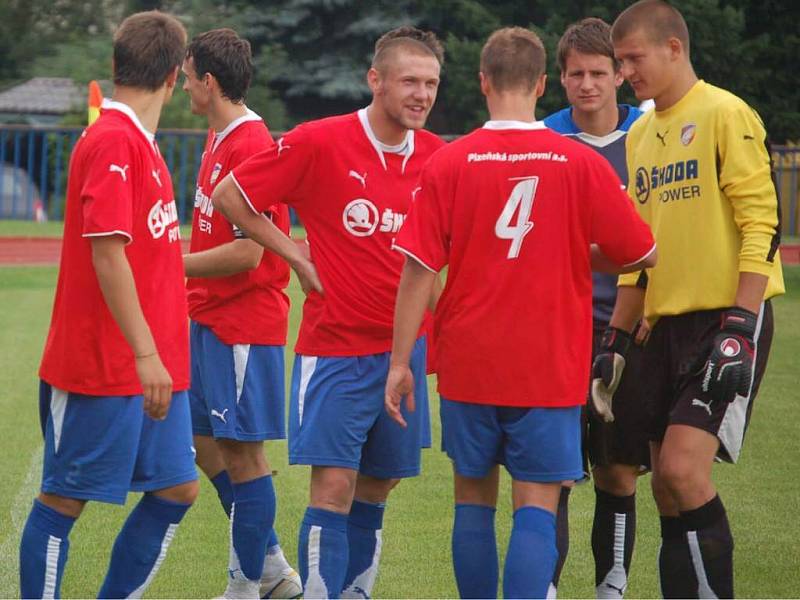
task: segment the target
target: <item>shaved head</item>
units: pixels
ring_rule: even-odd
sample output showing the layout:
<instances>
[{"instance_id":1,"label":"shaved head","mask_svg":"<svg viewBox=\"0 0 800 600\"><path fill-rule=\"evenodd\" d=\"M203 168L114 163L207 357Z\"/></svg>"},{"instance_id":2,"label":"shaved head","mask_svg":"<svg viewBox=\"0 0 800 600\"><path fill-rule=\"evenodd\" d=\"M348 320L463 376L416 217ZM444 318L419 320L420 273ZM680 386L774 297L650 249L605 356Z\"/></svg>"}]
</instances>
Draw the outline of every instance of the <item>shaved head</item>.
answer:
<instances>
[{"instance_id":1,"label":"shaved head","mask_svg":"<svg viewBox=\"0 0 800 600\"><path fill-rule=\"evenodd\" d=\"M688 28L680 12L674 7L663 0L640 0L629 7L618 16L611 29L611 36L614 44L636 31L643 31L650 41L657 44L663 44L670 38L677 38L683 46L688 57L690 44Z\"/></svg>"}]
</instances>

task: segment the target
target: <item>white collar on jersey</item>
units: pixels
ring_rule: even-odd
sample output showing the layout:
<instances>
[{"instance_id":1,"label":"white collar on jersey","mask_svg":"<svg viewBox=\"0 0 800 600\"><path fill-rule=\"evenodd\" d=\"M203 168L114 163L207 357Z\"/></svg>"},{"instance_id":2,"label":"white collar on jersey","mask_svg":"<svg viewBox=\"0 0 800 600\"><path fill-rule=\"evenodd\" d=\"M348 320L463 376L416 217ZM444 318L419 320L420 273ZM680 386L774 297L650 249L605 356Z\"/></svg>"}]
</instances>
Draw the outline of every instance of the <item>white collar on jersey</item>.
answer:
<instances>
[{"instance_id":1,"label":"white collar on jersey","mask_svg":"<svg viewBox=\"0 0 800 600\"><path fill-rule=\"evenodd\" d=\"M121 112L127 116L142 133L151 144L153 147L157 148L155 141L155 134L147 130L143 125L136 114L130 106L124 103L105 98L104 97L101 107L106 110L116 110Z\"/></svg>"},{"instance_id":2,"label":"white collar on jersey","mask_svg":"<svg viewBox=\"0 0 800 600\"><path fill-rule=\"evenodd\" d=\"M212 147L211 152L215 152L224 139L240 125L246 122L253 121L261 121L262 119L260 116L245 106L246 110L246 114L232 121L222 132L216 133Z\"/></svg>"},{"instance_id":3,"label":"white collar on jersey","mask_svg":"<svg viewBox=\"0 0 800 600\"><path fill-rule=\"evenodd\" d=\"M366 107L358 111L358 117L367 137L376 151L385 170L387 168L384 153L392 153L404 156L401 168L401 172L403 172L408 161L414 153L414 144L415 138L413 130L408 130L404 142L395 146L390 146L382 142L375 136L368 119Z\"/></svg>"},{"instance_id":4,"label":"white collar on jersey","mask_svg":"<svg viewBox=\"0 0 800 600\"><path fill-rule=\"evenodd\" d=\"M590 145L601 148L607 146L621 138L628 132L620 130L616 130L604 136L597 136L584 132L573 134L576 138L580 139Z\"/></svg>"},{"instance_id":5,"label":"white collar on jersey","mask_svg":"<svg viewBox=\"0 0 800 600\"><path fill-rule=\"evenodd\" d=\"M484 129L497 130L508 130L512 129L531 130L547 129L542 121L535 121L531 122L512 120L488 120L483 126Z\"/></svg>"}]
</instances>

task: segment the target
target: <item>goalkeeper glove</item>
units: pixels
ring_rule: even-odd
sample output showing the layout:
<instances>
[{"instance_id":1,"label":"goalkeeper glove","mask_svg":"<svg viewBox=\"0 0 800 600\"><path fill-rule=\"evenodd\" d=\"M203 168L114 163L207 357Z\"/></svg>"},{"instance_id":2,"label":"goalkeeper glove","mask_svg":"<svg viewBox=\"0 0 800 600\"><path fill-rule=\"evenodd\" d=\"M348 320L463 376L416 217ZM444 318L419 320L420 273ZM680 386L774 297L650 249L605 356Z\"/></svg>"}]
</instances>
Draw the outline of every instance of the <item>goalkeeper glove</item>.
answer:
<instances>
[{"instance_id":1,"label":"goalkeeper glove","mask_svg":"<svg viewBox=\"0 0 800 600\"><path fill-rule=\"evenodd\" d=\"M610 326L604 331L601 341L600 348L594 360L592 368L591 400L590 407L595 415L606 422L612 422L614 418L612 407L613 395L619 385L625 364L625 359L631 340L631 335L623 330Z\"/></svg>"},{"instance_id":2,"label":"goalkeeper glove","mask_svg":"<svg viewBox=\"0 0 800 600\"><path fill-rule=\"evenodd\" d=\"M747 397L750 387L755 346L754 337L758 315L739 307L732 307L722 314L720 331L714 339L711 353L705 365L702 386L702 390L709 395L713 402L732 402L738 395Z\"/></svg>"}]
</instances>

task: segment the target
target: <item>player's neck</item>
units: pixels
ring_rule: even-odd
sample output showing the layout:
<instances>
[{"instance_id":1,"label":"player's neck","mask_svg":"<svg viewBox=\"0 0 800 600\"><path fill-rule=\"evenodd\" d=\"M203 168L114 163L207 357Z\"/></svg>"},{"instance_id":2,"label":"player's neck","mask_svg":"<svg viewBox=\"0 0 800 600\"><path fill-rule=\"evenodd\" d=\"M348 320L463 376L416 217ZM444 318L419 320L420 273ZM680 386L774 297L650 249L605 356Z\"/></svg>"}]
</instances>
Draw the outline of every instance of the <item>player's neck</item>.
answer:
<instances>
[{"instance_id":1,"label":"player's neck","mask_svg":"<svg viewBox=\"0 0 800 600\"><path fill-rule=\"evenodd\" d=\"M663 93L654 98L655 106L655 110L660 111L667 110L679 102L690 90L699 79L690 65L688 68L683 70L677 74L672 82Z\"/></svg>"},{"instance_id":2,"label":"player's neck","mask_svg":"<svg viewBox=\"0 0 800 600\"><path fill-rule=\"evenodd\" d=\"M235 104L224 99L214 103L207 116L209 127L217 133L224 131L231 123L247 114L247 107L243 104Z\"/></svg>"},{"instance_id":3,"label":"player's neck","mask_svg":"<svg viewBox=\"0 0 800 600\"><path fill-rule=\"evenodd\" d=\"M581 131L597 137L603 137L616 130L619 119L619 110L616 102L601 110L589 112L580 110L574 107L572 110L572 119L575 124Z\"/></svg>"},{"instance_id":4,"label":"player's neck","mask_svg":"<svg viewBox=\"0 0 800 600\"><path fill-rule=\"evenodd\" d=\"M370 127L377 140L388 146L396 146L404 142L408 133L408 129L391 119L373 102L367 108L366 112Z\"/></svg>"},{"instance_id":5,"label":"player's neck","mask_svg":"<svg viewBox=\"0 0 800 600\"><path fill-rule=\"evenodd\" d=\"M126 104L131 108L145 129L155 135L164 103L166 98L167 88L164 86L155 91L150 91L124 86L115 86L112 96L112 100Z\"/></svg>"},{"instance_id":6,"label":"player's neck","mask_svg":"<svg viewBox=\"0 0 800 600\"><path fill-rule=\"evenodd\" d=\"M531 95L526 95L514 93L505 93L501 94L491 93L486 98L490 119L494 121L510 121L535 122L536 97Z\"/></svg>"}]
</instances>

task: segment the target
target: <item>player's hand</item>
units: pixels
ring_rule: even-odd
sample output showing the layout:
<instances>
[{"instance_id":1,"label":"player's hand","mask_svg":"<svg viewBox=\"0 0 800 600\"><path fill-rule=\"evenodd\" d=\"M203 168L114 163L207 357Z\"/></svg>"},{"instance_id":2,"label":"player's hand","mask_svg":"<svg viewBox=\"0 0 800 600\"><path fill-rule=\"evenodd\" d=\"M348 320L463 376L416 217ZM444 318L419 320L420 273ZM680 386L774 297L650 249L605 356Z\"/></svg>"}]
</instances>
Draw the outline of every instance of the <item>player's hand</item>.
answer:
<instances>
[{"instance_id":1,"label":"player's hand","mask_svg":"<svg viewBox=\"0 0 800 600\"><path fill-rule=\"evenodd\" d=\"M172 380L170 374L164 366L158 353L154 353L136 358L136 370L143 389L144 402L143 409L148 416L156 420L162 420L166 417L172 398Z\"/></svg>"},{"instance_id":2,"label":"player's hand","mask_svg":"<svg viewBox=\"0 0 800 600\"><path fill-rule=\"evenodd\" d=\"M303 291L307 296L312 290L322 294L324 293L321 281L314 265L312 261L304 257L292 266L298 278Z\"/></svg>"},{"instance_id":3,"label":"player's hand","mask_svg":"<svg viewBox=\"0 0 800 600\"><path fill-rule=\"evenodd\" d=\"M599 350L595 358L592 368L591 401L590 408L596 416L606 422L614 421L612 406L613 395L619 385L625 365L625 359L631 340L631 335L623 330L608 326L603 334Z\"/></svg>"},{"instance_id":4,"label":"player's hand","mask_svg":"<svg viewBox=\"0 0 800 600\"><path fill-rule=\"evenodd\" d=\"M404 397L405 397L408 411L412 412L415 410L414 387L414 379L413 374L408 366L396 365L391 365L389 371L385 391L385 407L387 412L391 418L403 427L408 427L400 409Z\"/></svg>"},{"instance_id":5,"label":"player's hand","mask_svg":"<svg viewBox=\"0 0 800 600\"><path fill-rule=\"evenodd\" d=\"M652 328L647 320L643 318L640 322L635 336L635 343L640 346L645 345L649 338L651 333Z\"/></svg>"},{"instance_id":6,"label":"player's hand","mask_svg":"<svg viewBox=\"0 0 800 600\"><path fill-rule=\"evenodd\" d=\"M712 350L703 370L702 390L708 394L713 402L732 402L738 395L747 397L750 389L755 346L754 337L758 315L739 307L732 307L722 314L720 331L714 338Z\"/></svg>"}]
</instances>

